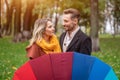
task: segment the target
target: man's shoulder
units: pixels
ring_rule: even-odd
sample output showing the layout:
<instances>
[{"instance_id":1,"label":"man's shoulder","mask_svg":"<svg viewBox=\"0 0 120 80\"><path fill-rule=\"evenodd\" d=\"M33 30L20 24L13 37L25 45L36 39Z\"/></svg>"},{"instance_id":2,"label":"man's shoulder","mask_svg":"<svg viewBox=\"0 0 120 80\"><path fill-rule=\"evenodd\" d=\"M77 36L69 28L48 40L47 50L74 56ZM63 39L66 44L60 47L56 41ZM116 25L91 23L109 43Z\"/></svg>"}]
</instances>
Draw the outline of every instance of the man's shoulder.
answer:
<instances>
[{"instance_id":1,"label":"man's shoulder","mask_svg":"<svg viewBox=\"0 0 120 80\"><path fill-rule=\"evenodd\" d=\"M83 39L90 38L90 37L81 30L80 30L75 34L79 36L79 38L85 38Z\"/></svg>"}]
</instances>

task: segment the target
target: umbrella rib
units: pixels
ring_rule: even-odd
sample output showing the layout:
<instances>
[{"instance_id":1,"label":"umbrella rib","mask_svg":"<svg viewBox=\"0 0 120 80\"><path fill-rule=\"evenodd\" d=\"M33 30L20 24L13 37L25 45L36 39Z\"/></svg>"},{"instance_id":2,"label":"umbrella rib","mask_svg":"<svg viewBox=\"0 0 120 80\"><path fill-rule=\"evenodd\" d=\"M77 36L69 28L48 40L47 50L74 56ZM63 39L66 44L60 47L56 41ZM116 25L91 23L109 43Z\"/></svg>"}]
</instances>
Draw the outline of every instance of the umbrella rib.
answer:
<instances>
[{"instance_id":1,"label":"umbrella rib","mask_svg":"<svg viewBox=\"0 0 120 80\"><path fill-rule=\"evenodd\" d=\"M53 79L51 80L55 80L55 76L53 71L53 67L52 64L53 66L52 59L52 58L50 54L49 54L51 66L51 68Z\"/></svg>"}]
</instances>

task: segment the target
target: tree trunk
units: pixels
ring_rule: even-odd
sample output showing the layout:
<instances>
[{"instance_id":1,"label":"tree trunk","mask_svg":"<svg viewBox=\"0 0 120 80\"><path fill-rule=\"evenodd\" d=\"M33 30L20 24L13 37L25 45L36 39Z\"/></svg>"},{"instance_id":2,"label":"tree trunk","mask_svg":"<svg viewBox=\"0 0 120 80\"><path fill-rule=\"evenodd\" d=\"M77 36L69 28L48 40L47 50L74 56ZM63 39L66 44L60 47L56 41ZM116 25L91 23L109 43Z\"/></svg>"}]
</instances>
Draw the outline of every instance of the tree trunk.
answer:
<instances>
[{"instance_id":1,"label":"tree trunk","mask_svg":"<svg viewBox=\"0 0 120 80\"><path fill-rule=\"evenodd\" d=\"M14 0L15 5L15 9L14 20L14 40L13 38L14 42L20 42L22 39L21 26L21 0L16 0L18 1Z\"/></svg>"},{"instance_id":2,"label":"tree trunk","mask_svg":"<svg viewBox=\"0 0 120 80\"><path fill-rule=\"evenodd\" d=\"M23 30L28 31L30 31L31 27L31 24L30 24L32 21L32 9L33 11L35 1L33 0L27 0L27 6L24 16L23 29Z\"/></svg>"},{"instance_id":3,"label":"tree trunk","mask_svg":"<svg viewBox=\"0 0 120 80\"><path fill-rule=\"evenodd\" d=\"M117 23L116 30L118 36L119 33L119 17L117 17Z\"/></svg>"},{"instance_id":4,"label":"tree trunk","mask_svg":"<svg viewBox=\"0 0 120 80\"><path fill-rule=\"evenodd\" d=\"M43 18L45 10L43 7L41 10L41 14L40 18Z\"/></svg>"},{"instance_id":5,"label":"tree trunk","mask_svg":"<svg viewBox=\"0 0 120 80\"><path fill-rule=\"evenodd\" d=\"M15 11L14 24L14 35L20 32L21 30L21 0L16 0L18 1L15 0L15 4L16 2L15 7Z\"/></svg>"},{"instance_id":6,"label":"tree trunk","mask_svg":"<svg viewBox=\"0 0 120 80\"><path fill-rule=\"evenodd\" d=\"M54 25L55 29L55 32L57 32L57 28L58 18L57 13L56 11L55 22L55 27Z\"/></svg>"},{"instance_id":7,"label":"tree trunk","mask_svg":"<svg viewBox=\"0 0 120 80\"><path fill-rule=\"evenodd\" d=\"M22 35L22 41L25 41L31 38L31 33L35 20L38 18L38 14L33 15L33 12L32 14L34 6L36 2L37 1L31 0L27 0L27 6L26 10L24 14L23 25L23 30L21 31Z\"/></svg>"},{"instance_id":8,"label":"tree trunk","mask_svg":"<svg viewBox=\"0 0 120 80\"><path fill-rule=\"evenodd\" d=\"M10 8L7 0L5 0L6 5L7 7L7 11L6 16L7 14L6 18L7 16L7 20L5 28L6 32L5 30L6 34L5 32L6 35L10 35L11 29L10 31L12 22L12 16L13 10L14 2L12 1Z\"/></svg>"},{"instance_id":9,"label":"tree trunk","mask_svg":"<svg viewBox=\"0 0 120 80\"><path fill-rule=\"evenodd\" d=\"M99 30L98 19L98 0L91 0L91 27L90 34L92 41L92 51L95 52L100 50L99 43L98 30Z\"/></svg>"},{"instance_id":10,"label":"tree trunk","mask_svg":"<svg viewBox=\"0 0 120 80\"><path fill-rule=\"evenodd\" d=\"M31 25L31 33L33 29L34 28L34 24L37 19L39 15L38 14L34 14L36 15L33 15Z\"/></svg>"}]
</instances>

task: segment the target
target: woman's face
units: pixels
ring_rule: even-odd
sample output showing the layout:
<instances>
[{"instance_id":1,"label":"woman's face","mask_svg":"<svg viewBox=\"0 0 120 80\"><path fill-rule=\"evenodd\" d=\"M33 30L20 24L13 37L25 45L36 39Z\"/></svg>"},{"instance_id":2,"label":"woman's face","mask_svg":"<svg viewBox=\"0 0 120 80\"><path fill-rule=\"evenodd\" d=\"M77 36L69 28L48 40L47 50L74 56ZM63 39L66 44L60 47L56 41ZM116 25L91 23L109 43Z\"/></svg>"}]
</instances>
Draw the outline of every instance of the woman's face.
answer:
<instances>
[{"instance_id":1,"label":"woman's face","mask_svg":"<svg viewBox=\"0 0 120 80\"><path fill-rule=\"evenodd\" d=\"M48 21L47 24L47 26L46 26L44 34L47 36L50 36L54 35L55 29L52 22L50 21Z\"/></svg>"}]
</instances>

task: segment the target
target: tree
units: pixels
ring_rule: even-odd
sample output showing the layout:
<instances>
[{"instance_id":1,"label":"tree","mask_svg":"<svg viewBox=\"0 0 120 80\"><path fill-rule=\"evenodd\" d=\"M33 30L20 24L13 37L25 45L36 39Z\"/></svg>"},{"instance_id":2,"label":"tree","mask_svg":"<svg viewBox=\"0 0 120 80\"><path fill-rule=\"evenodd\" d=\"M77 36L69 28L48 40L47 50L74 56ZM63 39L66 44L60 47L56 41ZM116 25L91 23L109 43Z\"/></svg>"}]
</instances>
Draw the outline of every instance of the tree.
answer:
<instances>
[{"instance_id":1,"label":"tree","mask_svg":"<svg viewBox=\"0 0 120 80\"><path fill-rule=\"evenodd\" d=\"M112 30L113 32L112 34L114 38L118 33L119 35L120 31L120 26L119 28L120 22L120 5L119 7L120 3L120 0L107 0L106 3L106 10L105 8L106 12L105 11L106 22L108 20L110 24L111 28L111 32Z\"/></svg>"},{"instance_id":2,"label":"tree","mask_svg":"<svg viewBox=\"0 0 120 80\"><path fill-rule=\"evenodd\" d=\"M95 51L99 51L100 50L99 43L98 31L99 31L98 17L98 0L90 0L91 2L90 1L91 5L91 8L90 6L91 12L91 18L90 16L91 22L91 27L90 34L92 41L92 51L94 52Z\"/></svg>"},{"instance_id":3,"label":"tree","mask_svg":"<svg viewBox=\"0 0 120 80\"><path fill-rule=\"evenodd\" d=\"M16 0L18 1L14 0L15 6L15 10L14 23L14 35L16 35L16 34L21 32L21 0Z\"/></svg>"},{"instance_id":4,"label":"tree","mask_svg":"<svg viewBox=\"0 0 120 80\"><path fill-rule=\"evenodd\" d=\"M6 22L5 29L4 29L6 33L4 34L9 35L10 35L12 30L12 19L13 11L15 4L14 6L14 1L12 0L10 4L9 4L7 0L5 0L5 1L7 7L7 11L6 15L7 19Z\"/></svg>"},{"instance_id":5,"label":"tree","mask_svg":"<svg viewBox=\"0 0 120 80\"><path fill-rule=\"evenodd\" d=\"M111 4L112 3L114 7L113 6L113 11L114 23L114 36L113 34L114 38L116 34L119 34L119 30L120 20L120 1L118 0L111 0Z\"/></svg>"},{"instance_id":6,"label":"tree","mask_svg":"<svg viewBox=\"0 0 120 80\"><path fill-rule=\"evenodd\" d=\"M23 31L30 31L31 27L31 24L30 24L32 21L32 11L34 7L35 3L35 1L33 0L27 0L27 5L24 15L23 22L24 20L23 25Z\"/></svg>"},{"instance_id":7,"label":"tree","mask_svg":"<svg viewBox=\"0 0 120 80\"><path fill-rule=\"evenodd\" d=\"M14 36L13 40L14 42L18 42L21 41L22 36L20 35L22 35L21 32L21 0L19 0L15 1L17 0L13 0L14 4Z\"/></svg>"},{"instance_id":8,"label":"tree","mask_svg":"<svg viewBox=\"0 0 120 80\"><path fill-rule=\"evenodd\" d=\"M102 33L103 35L105 32L106 27L105 24L106 17L105 12L105 4L106 6L105 1L107 0L100 0L98 1L99 5L98 7L99 13L98 12L99 18L99 24L100 32L99 30L100 34Z\"/></svg>"}]
</instances>

